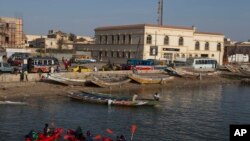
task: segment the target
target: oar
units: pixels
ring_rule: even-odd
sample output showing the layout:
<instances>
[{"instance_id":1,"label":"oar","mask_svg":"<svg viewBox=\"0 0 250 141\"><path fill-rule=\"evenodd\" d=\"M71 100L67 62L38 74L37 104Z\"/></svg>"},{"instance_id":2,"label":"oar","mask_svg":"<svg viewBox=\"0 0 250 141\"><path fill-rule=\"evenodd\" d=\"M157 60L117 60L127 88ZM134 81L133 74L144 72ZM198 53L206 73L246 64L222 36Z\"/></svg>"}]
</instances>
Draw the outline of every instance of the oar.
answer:
<instances>
[{"instance_id":1,"label":"oar","mask_svg":"<svg viewBox=\"0 0 250 141\"><path fill-rule=\"evenodd\" d=\"M111 129L107 128L106 131L107 133L112 134L113 134L113 131Z\"/></svg>"},{"instance_id":2,"label":"oar","mask_svg":"<svg viewBox=\"0 0 250 141\"><path fill-rule=\"evenodd\" d=\"M132 124L130 129L131 133L131 141L133 140L133 136L136 130L136 125L134 124Z\"/></svg>"},{"instance_id":3,"label":"oar","mask_svg":"<svg viewBox=\"0 0 250 141\"><path fill-rule=\"evenodd\" d=\"M95 140L101 140L102 136L101 138L101 135L97 134L99 135L97 135L92 139Z\"/></svg>"}]
</instances>

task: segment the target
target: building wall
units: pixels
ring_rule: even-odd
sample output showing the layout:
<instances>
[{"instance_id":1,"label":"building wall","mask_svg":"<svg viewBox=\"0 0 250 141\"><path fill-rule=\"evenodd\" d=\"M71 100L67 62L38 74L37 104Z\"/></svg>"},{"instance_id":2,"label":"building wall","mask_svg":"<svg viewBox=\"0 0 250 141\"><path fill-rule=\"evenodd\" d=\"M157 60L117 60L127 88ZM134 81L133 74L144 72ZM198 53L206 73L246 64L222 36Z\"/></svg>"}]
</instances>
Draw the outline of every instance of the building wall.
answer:
<instances>
[{"instance_id":1,"label":"building wall","mask_svg":"<svg viewBox=\"0 0 250 141\"><path fill-rule=\"evenodd\" d=\"M15 18L1 17L0 18L0 46L4 47L5 48L22 48L24 47L23 36L23 26L22 19Z\"/></svg>"},{"instance_id":2,"label":"building wall","mask_svg":"<svg viewBox=\"0 0 250 141\"><path fill-rule=\"evenodd\" d=\"M77 49L84 50L92 50L93 57L98 57L95 59L104 60L114 60L114 61L126 63L128 58L147 59L152 59L174 61L172 60L183 61L189 57L200 57L205 56L216 59L221 65L222 63L223 52L224 46L224 35L216 33L207 33L197 32L195 27L190 27L189 28L183 27L157 26L155 25L130 25L126 26L119 26L99 28L95 29L95 45L76 45ZM122 54L129 52L131 54L133 53L138 54L132 57L126 57L126 55L121 55L121 57L111 56L113 55L108 56L108 54L112 54L112 52L119 52ZM200 42L200 48L197 50L195 47L196 42ZM209 49L205 51L205 45L208 41L209 45ZM220 52L217 50L217 46L220 42L221 48ZM166 35L169 39L167 44L164 42ZM180 44L181 37L183 40L182 44Z\"/></svg>"}]
</instances>

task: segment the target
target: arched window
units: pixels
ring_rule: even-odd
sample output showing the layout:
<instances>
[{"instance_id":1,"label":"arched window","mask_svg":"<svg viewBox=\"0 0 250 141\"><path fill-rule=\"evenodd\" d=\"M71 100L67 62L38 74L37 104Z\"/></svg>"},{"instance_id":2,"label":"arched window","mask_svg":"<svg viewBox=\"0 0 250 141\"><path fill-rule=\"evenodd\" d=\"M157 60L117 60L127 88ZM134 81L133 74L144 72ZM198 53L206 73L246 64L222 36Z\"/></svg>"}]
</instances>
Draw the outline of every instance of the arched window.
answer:
<instances>
[{"instance_id":1,"label":"arched window","mask_svg":"<svg viewBox=\"0 0 250 141\"><path fill-rule=\"evenodd\" d=\"M147 37L146 43L148 44L152 44L152 37L153 36L149 35Z\"/></svg>"},{"instance_id":2,"label":"arched window","mask_svg":"<svg viewBox=\"0 0 250 141\"><path fill-rule=\"evenodd\" d=\"M218 43L217 46L217 51L221 51L221 43Z\"/></svg>"},{"instance_id":3,"label":"arched window","mask_svg":"<svg viewBox=\"0 0 250 141\"><path fill-rule=\"evenodd\" d=\"M128 35L129 40L128 38L129 42L127 43L131 44L132 42L132 40L131 35Z\"/></svg>"},{"instance_id":4,"label":"arched window","mask_svg":"<svg viewBox=\"0 0 250 141\"><path fill-rule=\"evenodd\" d=\"M197 41L195 44L195 50L200 50L200 43Z\"/></svg>"},{"instance_id":5,"label":"arched window","mask_svg":"<svg viewBox=\"0 0 250 141\"><path fill-rule=\"evenodd\" d=\"M180 37L179 40L179 46L183 46L184 45L184 41L183 37Z\"/></svg>"},{"instance_id":6,"label":"arched window","mask_svg":"<svg viewBox=\"0 0 250 141\"><path fill-rule=\"evenodd\" d=\"M164 45L169 45L169 37L167 36L165 36L164 41Z\"/></svg>"},{"instance_id":7,"label":"arched window","mask_svg":"<svg viewBox=\"0 0 250 141\"><path fill-rule=\"evenodd\" d=\"M207 41L205 44L205 50L209 50L209 43Z\"/></svg>"}]
</instances>

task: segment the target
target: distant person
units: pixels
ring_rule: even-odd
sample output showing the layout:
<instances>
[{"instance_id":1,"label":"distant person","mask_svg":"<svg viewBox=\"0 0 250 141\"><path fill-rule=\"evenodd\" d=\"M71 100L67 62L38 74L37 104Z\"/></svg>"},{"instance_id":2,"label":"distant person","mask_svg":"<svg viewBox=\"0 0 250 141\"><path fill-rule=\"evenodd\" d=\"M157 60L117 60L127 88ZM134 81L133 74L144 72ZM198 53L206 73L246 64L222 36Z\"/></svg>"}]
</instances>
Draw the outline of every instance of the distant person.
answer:
<instances>
[{"instance_id":1,"label":"distant person","mask_svg":"<svg viewBox=\"0 0 250 141\"><path fill-rule=\"evenodd\" d=\"M93 141L93 138L90 132L91 131L87 131L86 136L86 141Z\"/></svg>"},{"instance_id":2,"label":"distant person","mask_svg":"<svg viewBox=\"0 0 250 141\"><path fill-rule=\"evenodd\" d=\"M20 70L20 81L24 81L24 71L22 70Z\"/></svg>"},{"instance_id":3,"label":"distant person","mask_svg":"<svg viewBox=\"0 0 250 141\"><path fill-rule=\"evenodd\" d=\"M27 69L25 70L24 71L25 80L28 81L28 73Z\"/></svg>"},{"instance_id":4,"label":"distant person","mask_svg":"<svg viewBox=\"0 0 250 141\"><path fill-rule=\"evenodd\" d=\"M97 67L95 65L93 71L96 72L98 71Z\"/></svg>"},{"instance_id":5,"label":"distant person","mask_svg":"<svg viewBox=\"0 0 250 141\"><path fill-rule=\"evenodd\" d=\"M46 123L44 128L43 131L44 136L49 136L50 132L49 126L48 123Z\"/></svg>"},{"instance_id":6,"label":"distant person","mask_svg":"<svg viewBox=\"0 0 250 141\"><path fill-rule=\"evenodd\" d=\"M82 139L83 135L83 134L82 130L80 126L79 125L75 131L75 138L79 140Z\"/></svg>"},{"instance_id":7,"label":"distant person","mask_svg":"<svg viewBox=\"0 0 250 141\"><path fill-rule=\"evenodd\" d=\"M25 136L26 140L35 141L38 139L38 133L37 133L33 130L32 130L28 133L29 134Z\"/></svg>"},{"instance_id":8,"label":"distant person","mask_svg":"<svg viewBox=\"0 0 250 141\"><path fill-rule=\"evenodd\" d=\"M121 135L120 138L121 141L126 141L125 137L123 136L125 135Z\"/></svg>"},{"instance_id":9,"label":"distant person","mask_svg":"<svg viewBox=\"0 0 250 141\"><path fill-rule=\"evenodd\" d=\"M50 73L54 73L54 69L55 70L53 66L51 67L50 68Z\"/></svg>"},{"instance_id":10,"label":"distant person","mask_svg":"<svg viewBox=\"0 0 250 141\"><path fill-rule=\"evenodd\" d=\"M135 96L134 94L132 100L134 103L134 100L135 102L138 96L136 93Z\"/></svg>"},{"instance_id":11,"label":"distant person","mask_svg":"<svg viewBox=\"0 0 250 141\"><path fill-rule=\"evenodd\" d=\"M156 92L153 96L156 101L159 101L160 97L159 93Z\"/></svg>"}]
</instances>

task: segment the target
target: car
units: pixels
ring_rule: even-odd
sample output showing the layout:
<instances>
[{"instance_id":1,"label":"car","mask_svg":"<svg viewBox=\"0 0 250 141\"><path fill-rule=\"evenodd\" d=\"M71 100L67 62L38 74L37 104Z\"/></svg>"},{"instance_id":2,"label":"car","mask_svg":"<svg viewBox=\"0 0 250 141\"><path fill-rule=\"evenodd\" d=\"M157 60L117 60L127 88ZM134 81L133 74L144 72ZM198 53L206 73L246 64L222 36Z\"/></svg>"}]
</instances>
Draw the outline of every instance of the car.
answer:
<instances>
[{"instance_id":1,"label":"car","mask_svg":"<svg viewBox=\"0 0 250 141\"><path fill-rule=\"evenodd\" d=\"M14 70L14 69L10 64L2 62L0 62L0 72L11 72L11 74Z\"/></svg>"},{"instance_id":2,"label":"car","mask_svg":"<svg viewBox=\"0 0 250 141\"><path fill-rule=\"evenodd\" d=\"M69 67L69 69L68 70L72 72L91 72L92 70L84 66L81 66L77 65L79 66L75 66Z\"/></svg>"}]
</instances>

